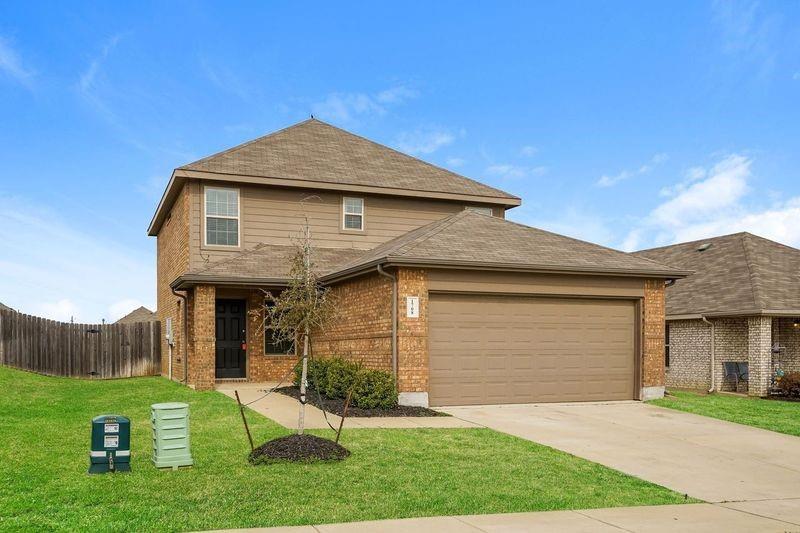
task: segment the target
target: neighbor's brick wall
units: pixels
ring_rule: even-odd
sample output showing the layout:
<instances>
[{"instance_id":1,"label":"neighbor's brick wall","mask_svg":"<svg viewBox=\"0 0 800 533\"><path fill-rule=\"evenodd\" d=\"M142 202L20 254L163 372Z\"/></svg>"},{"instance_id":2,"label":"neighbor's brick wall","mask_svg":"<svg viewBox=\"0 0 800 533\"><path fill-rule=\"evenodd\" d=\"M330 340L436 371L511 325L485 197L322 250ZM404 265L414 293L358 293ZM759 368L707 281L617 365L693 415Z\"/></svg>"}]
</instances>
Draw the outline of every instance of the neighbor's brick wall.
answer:
<instances>
[{"instance_id":1,"label":"neighbor's brick wall","mask_svg":"<svg viewBox=\"0 0 800 533\"><path fill-rule=\"evenodd\" d=\"M772 378L772 318L764 316L755 316L747 318L748 330L749 368L749 379L748 394L758 396L767 396Z\"/></svg>"},{"instance_id":2,"label":"neighbor's brick wall","mask_svg":"<svg viewBox=\"0 0 800 533\"><path fill-rule=\"evenodd\" d=\"M190 308L189 371L189 384L199 390L206 390L213 389L215 382L215 306L216 294L215 287L210 285L196 285L190 293Z\"/></svg>"},{"instance_id":3,"label":"neighbor's brick wall","mask_svg":"<svg viewBox=\"0 0 800 533\"><path fill-rule=\"evenodd\" d=\"M779 366L786 372L800 372L800 328L793 327L793 318L782 317L778 318L773 318L772 327L772 341L783 348L781 352L773 355L774 363Z\"/></svg>"},{"instance_id":4,"label":"neighbor's brick wall","mask_svg":"<svg viewBox=\"0 0 800 533\"><path fill-rule=\"evenodd\" d=\"M715 389L723 391L736 391L735 380L724 378L724 371L723 362L748 362L748 325L747 318L735 317L733 318L714 318L710 319L715 325ZM741 383L739 392L745 392L746 386Z\"/></svg>"},{"instance_id":5,"label":"neighbor's brick wall","mask_svg":"<svg viewBox=\"0 0 800 533\"><path fill-rule=\"evenodd\" d=\"M161 362L161 375L168 376L169 348L165 338L167 317L171 317L175 342L173 350L173 379L179 380L183 379L183 363L185 359L185 344L183 334L181 300L171 292L169 284L188 269L189 259L189 200L188 187L184 186L180 192L168 216L157 235L157 313L161 326L162 335L161 342L162 355Z\"/></svg>"},{"instance_id":6,"label":"neighbor's brick wall","mask_svg":"<svg viewBox=\"0 0 800 533\"><path fill-rule=\"evenodd\" d=\"M665 317L665 290L664 281L659 279L649 279L645 281L643 308L643 318L642 383L642 387L656 387L665 385L664 333Z\"/></svg>"},{"instance_id":7,"label":"neighbor's brick wall","mask_svg":"<svg viewBox=\"0 0 800 533\"><path fill-rule=\"evenodd\" d=\"M391 280L376 273L350 279L337 284L331 290L331 297L335 299L336 316L323 334L312 335L314 356L326 357L337 356L361 362L367 368L387 370L391 371L391 299L392 287Z\"/></svg>"},{"instance_id":8,"label":"neighbor's brick wall","mask_svg":"<svg viewBox=\"0 0 800 533\"><path fill-rule=\"evenodd\" d=\"M265 294L260 290L253 290L248 293L247 302L247 367L247 376L249 381L257 382L268 381L278 381L287 376L285 383L290 383L293 378L291 371L299 358L295 355L265 355L264 332L264 306Z\"/></svg>"},{"instance_id":9,"label":"neighbor's brick wall","mask_svg":"<svg viewBox=\"0 0 800 533\"><path fill-rule=\"evenodd\" d=\"M711 327L701 320L678 320L669 322L670 334L670 365L666 370L666 385L670 387L703 390L707 390L710 386Z\"/></svg>"}]
</instances>

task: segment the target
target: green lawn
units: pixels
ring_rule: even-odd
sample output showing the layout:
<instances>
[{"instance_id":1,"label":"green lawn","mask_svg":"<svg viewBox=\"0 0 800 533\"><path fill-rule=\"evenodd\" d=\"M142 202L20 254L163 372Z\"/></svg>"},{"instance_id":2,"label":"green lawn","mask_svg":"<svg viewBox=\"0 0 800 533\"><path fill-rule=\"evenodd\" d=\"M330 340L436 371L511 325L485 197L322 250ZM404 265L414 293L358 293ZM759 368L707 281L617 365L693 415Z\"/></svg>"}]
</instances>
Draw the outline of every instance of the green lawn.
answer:
<instances>
[{"instance_id":1,"label":"green lawn","mask_svg":"<svg viewBox=\"0 0 800 533\"><path fill-rule=\"evenodd\" d=\"M704 394L682 391L670 391L670 396L650 402L656 405L761 428L791 435L800 436L800 402L791 402L721 394Z\"/></svg>"},{"instance_id":2,"label":"green lawn","mask_svg":"<svg viewBox=\"0 0 800 533\"><path fill-rule=\"evenodd\" d=\"M317 523L431 515L487 513L679 503L684 497L671 491L587 461L536 444L485 429L421 430L344 430L342 442L353 454L342 463L288 464L254 467L246 461L248 448L235 402L216 392L196 392L158 377L107 381L83 381L48 377L0 368L0 529L49 530L189 530ZM177 471L157 471L150 463L149 404L165 401L182 401L190 403L194 468ZM124 414L132 419L132 472L124 475L87 475L91 417L107 413ZM257 443L286 434L287 430L251 411L248 417Z\"/></svg>"}]
</instances>

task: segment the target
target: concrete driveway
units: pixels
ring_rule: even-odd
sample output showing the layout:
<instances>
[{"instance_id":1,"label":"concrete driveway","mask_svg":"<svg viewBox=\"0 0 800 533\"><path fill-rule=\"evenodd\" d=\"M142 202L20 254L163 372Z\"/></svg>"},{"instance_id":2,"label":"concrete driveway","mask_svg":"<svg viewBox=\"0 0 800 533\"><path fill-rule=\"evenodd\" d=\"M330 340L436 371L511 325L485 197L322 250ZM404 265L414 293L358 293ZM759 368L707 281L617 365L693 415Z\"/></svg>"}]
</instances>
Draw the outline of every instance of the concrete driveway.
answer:
<instances>
[{"instance_id":1,"label":"concrete driveway","mask_svg":"<svg viewBox=\"0 0 800 533\"><path fill-rule=\"evenodd\" d=\"M732 509L800 524L800 438L636 402L542 404L448 407L442 410L462 419L558 449L709 502L718 503Z\"/></svg>"}]
</instances>

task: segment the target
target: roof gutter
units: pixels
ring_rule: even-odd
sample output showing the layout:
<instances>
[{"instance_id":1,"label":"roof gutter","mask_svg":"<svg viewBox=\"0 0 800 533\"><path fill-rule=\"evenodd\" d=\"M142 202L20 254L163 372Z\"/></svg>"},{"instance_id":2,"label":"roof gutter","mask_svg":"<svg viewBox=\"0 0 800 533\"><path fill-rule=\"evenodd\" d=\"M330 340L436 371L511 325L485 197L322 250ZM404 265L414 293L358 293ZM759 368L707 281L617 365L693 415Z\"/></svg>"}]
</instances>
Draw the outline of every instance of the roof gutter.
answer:
<instances>
[{"instance_id":1,"label":"roof gutter","mask_svg":"<svg viewBox=\"0 0 800 533\"><path fill-rule=\"evenodd\" d=\"M398 290L398 284L396 275L388 274L383 268L381 264L377 264L377 271L380 275L391 280L392 286L391 318L392 322L391 346L392 356L392 369L395 386L397 386L398 366L397 334L398 328L398 300L397 296Z\"/></svg>"},{"instance_id":2,"label":"roof gutter","mask_svg":"<svg viewBox=\"0 0 800 533\"><path fill-rule=\"evenodd\" d=\"M627 277L678 279L688 276L692 272L684 271L631 271L620 269L596 269L581 267L558 267L543 265L524 265L509 263L491 263L460 261L407 259L395 257L382 257L362 264L323 276L320 280L325 283L332 283L373 271L377 265L431 268L501 271L531 273L601 275Z\"/></svg>"}]
</instances>

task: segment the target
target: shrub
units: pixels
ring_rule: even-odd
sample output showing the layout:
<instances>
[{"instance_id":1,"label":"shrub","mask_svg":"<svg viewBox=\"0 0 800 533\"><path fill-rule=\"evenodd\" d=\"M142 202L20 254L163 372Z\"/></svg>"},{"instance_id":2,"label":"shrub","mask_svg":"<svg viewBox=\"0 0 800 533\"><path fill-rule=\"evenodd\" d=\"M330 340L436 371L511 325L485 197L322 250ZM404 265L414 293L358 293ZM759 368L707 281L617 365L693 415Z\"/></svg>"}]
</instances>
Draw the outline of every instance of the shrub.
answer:
<instances>
[{"instance_id":1,"label":"shrub","mask_svg":"<svg viewBox=\"0 0 800 533\"><path fill-rule=\"evenodd\" d=\"M387 409L395 407L398 401L398 396L391 373L385 371L364 369L360 364L337 357L320 359L309 359L307 378L309 387L314 388L329 398L334 399L345 399L349 390L355 384L351 401L354 406L365 409L383 408ZM295 370L294 385L299 386L302 369L300 364Z\"/></svg>"},{"instance_id":2,"label":"shrub","mask_svg":"<svg viewBox=\"0 0 800 533\"><path fill-rule=\"evenodd\" d=\"M792 398L800 398L800 373L786 373L780 380L778 384L778 389L782 391L785 396Z\"/></svg>"},{"instance_id":3,"label":"shrub","mask_svg":"<svg viewBox=\"0 0 800 533\"><path fill-rule=\"evenodd\" d=\"M320 389L328 398L339 399L345 398L348 392L355 382L358 374L361 369L360 365L340 358L332 358L327 360L327 364L326 381Z\"/></svg>"},{"instance_id":4,"label":"shrub","mask_svg":"<svg viewBox=\"0 0 800 533\"><path fill-rule=\"evenodd\" d=\"M397 406L398 397L393 378L389 372L377 370L361 370L358 377L353 393L352 401L357 408L368 409L381 408L388 409Z\"/></svg>"}]
</instances>

